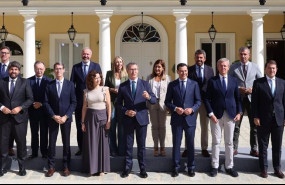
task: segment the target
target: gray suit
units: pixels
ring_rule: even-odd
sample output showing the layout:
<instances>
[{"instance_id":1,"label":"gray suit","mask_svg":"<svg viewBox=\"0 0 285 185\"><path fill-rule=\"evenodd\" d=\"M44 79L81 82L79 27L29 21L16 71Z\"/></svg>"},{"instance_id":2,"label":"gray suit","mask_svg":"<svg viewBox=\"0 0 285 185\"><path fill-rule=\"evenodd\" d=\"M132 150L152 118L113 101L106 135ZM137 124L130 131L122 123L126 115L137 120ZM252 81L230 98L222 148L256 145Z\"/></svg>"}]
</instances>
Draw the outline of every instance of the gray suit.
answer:
<instances>
[{"instance_id":1,"label":"gray suit","mask_svg":"<svg viewBox=\"0 0 285 185\"><path fill-rule=\"evenodd\" d=\"M255 80L256 80L263 77L261 71L257 65L251 62L248 62L247 70L247 74L246 78L243 71L243 67L241 62L232 65L230 69L229 74L230 75L237 78L238 80L239 87L252 88ZM257 129L254 123L254 119L252 114L251 105L251 94L249 95L241 95L243 102L243 112L244 114L245 110L247 111L250 123L251 128L250 137L250 142L252 151L256 151L257 149ZM242 117L240 121L236 123L236 125L234 137L234 149L237 150L238 148L239 138L240 132L240 128L243 117Z\"/></svg>"}]
</instances>

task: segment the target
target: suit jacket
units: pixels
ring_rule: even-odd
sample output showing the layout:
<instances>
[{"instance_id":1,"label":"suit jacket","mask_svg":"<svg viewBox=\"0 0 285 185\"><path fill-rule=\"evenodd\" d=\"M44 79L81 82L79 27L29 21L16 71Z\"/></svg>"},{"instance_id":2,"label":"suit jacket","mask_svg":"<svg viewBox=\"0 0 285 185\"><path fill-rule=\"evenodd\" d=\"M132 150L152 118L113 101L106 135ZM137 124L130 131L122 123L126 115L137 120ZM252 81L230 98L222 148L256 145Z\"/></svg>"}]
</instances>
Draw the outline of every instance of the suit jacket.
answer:
<instances>
[{"instance_id":1,"label":"suit jacket","mask_svg":"<svg viewBox=\"0 0 285 185\"><path fill-rule=\"evenodd\" d=\"M140 79L138 79L135 98L132 97L132 93L131 89L130 80L128 80L120 85L119 92L116 104L117 108L121 110L124 115L123 122L125 124L133 124L133 118L131 118L125 115L126 111L128 110L132 110L136 112L136 116L135 118L140 125L144 126L149 124L149 120L148 111L146 104L147 100L142 95L144 91L147 91L151 97L152 98L148 101L152 104L155 104L157 100L150 87L149 83Z\"/></svg>"},{"instance_id":2,"label":"suit jacket","mask_svg":"<svg viewBox=\"0 0 285 185\"><path fill-rule=\"evenodd\" d=\"M167 90L168 86L171 81L171 77L167 75L166 78L166 80L162 81L161 82L160 93L160 97L159 101L160 109L162 110L166 110L165 102ZM150 76L148 76L146 81L148 81L151 87L151 89L153 89L155 78L151 78L151 74ZM150 110L152 107L153 106L149 106Z\"/></svg>"},{"instance_id":3,"label":"suit jacket","mask_svg":"<svg viewBox=\"0 0 285 185\"><path fill-rule=\"evenodd\" d=\"M203 83L200 82L197 75L196 69L196 65L194 65L188 68L189 73L188 74L188 78L197 82L199 85L201 95L203 102L206 97L206 93L208 84L208 82L211 78L215 76L214 73L214 71L212 67L205 65L204 72L204 78Z\"/></svg>"},{"instance_id":4,"label":"suit jacket","mask_svg":"<svg viewBox=\"0 0 285 185\"><path fill-rule=\"evenodd\" d=\"M248 66L247 77L245 77L243 71L241 62L239 62L232 65L229 71L229 75L233 76L233 77L237 78L239 87L252 88L255 80L263 77L261 71L257 65L251 62L249 62ZM251 100L251 95L248 95L248 98L250 102ZM246 95L242 95L242 100L245 96Z\"/></svg>"},{"instance_id":5,"label":"suit jacket","mask_svg":"<svg viewBox=\"0 0 285 185\"><path fill-rule=\"evenodd\" d=\"M83 92L86 88L86 80L84 77L84 73L82 67L82 62L79 63L73 66L72 72L71 76L70 81L74 83L76 92L77 102L77 110L80 111L82 110L83 102L83 98L84 92ZM93 62L90 62L90 64L89 68L88 73L92 71L92 70L96 70L97 72L101 72L101 70L100 65Z\"/></svg>"},{"instance_id":6,"label":"suit jacket","mask_svg":"<svg viewBox=\"0 0 285 185\"><path fill-rule=\"evenodd\" d=\"M50 118L51 118L56 115L63 116L67 115L70 118L66 121L68 122L72 122L72 116L77 104L76 98L74 85L73 82L71 82L65 79L64 81L60 98L58 96L56 84L56 80L53 81L49 83L46 89L44 105L45 108L49 117Z\"/></svg>"},{"instance_id":7,"label":"suit jacket","mask_svg":"<svg viewBox=\"0 0 285 185\"><path fill-rule=\"evenodd\" d=\"M209 80L207 91L207 97L206 95L205 103L208 114L213 113L218 118L216 119L220 119L222 118L225 111L227 111L228 114L231 119L235 119L236 115L242 112L242 104L239 91L237 79L233 77L228 75L228 83L227 90L226 94L224 94L222 88L223 90L222 84L219 75Z\"/></svg>"},{"instance_id":8,"label":"suit jacket","mask_svg":"<svg viewBox=\"0 0 285 185\"><path fill-rule=\"evenodd\" d=\"M0 79L3 79L9 77L8 66L7 69L4 75L1 74L1 71L0 73ZM2 62L0 66L0 72L1 70L2 68L2 64L3 66Z\"/></svg>"},{"instance_id":9,"label":"suit jacket","mask_svg":"<svg viewBox=\"0 0 285 185\"><path fill-rule=\"evenodd\" d=\"M115 88L116 83L115 80L116 80L114 75L113 71L108 71L106 75L105 86L109 87L110 88ZM118 95L114 93L110 92L111 98L112 103L115 103L116 100ZM122 83L128 80L128 79L127 75L125 78L124 76L121 80L121 84Z\"/></svg>"},{"instance_id":10,"label":"suit jacket","mask_svg":"<svg viewBox=\"0 0 285 185\"><path fill-rule=\"evenodd\" d=\"M7 122L10 118L14 118L15 120L18 124L27 123L28 121L28 108L34 103L32 90L31 88L28 80L18 77L15 86L14 94L10 98L9 91L9 77L0 81L0 107L4 106L12 110L17 107L21 106L22 110L19 114L15 115L5 115L1 110L0 115L0 124L3 123Z\"/></svg>"},{"instance_id":11,"label":"suit jacket","mask_svg":"<svg viewBox=\"0 0 285 185\"><path fill-rule=\"evenodd\" d=\"M270 86L269 85L266 77L259 79L254 82L252 98L252 108L254 116L254 118L259 118L262 126L270 126L272 122L272 118L275 116L277 124L280 126L283 126L285 118L285 110L285 81L279 78L276 78L276 87L275 96L272 95Z\"/></svg>"},{"instance_id":12,"label":"suit jacket","mask_svg":"<svg viewBox=\"0 0 285 185\"><path fill-rule=\"evenodd\" d=\"M176 125L174 124L182 123L185 118L186 121L189 127L195 127L196 125L196 120L197 114L194 113L188 116L179 116L175 111L175 107L180 107L184 109L188 108L192 108L196 113L201 105L201 97L198 83L192 80L188 79L187 82L186 93L185 98L184 100L182 96L181 98L181 89L180 91L181 86L179 80L180 79L177 79L169 84L166 97L165 104L172 112L171 121L171 125Z\"/></svg>"},{"instance_id":13,"label":"suit jacket","mask_svg":"<svg viewBox=\"0 0 285 185\"><path fill-rule=\"evenodd\" d=\"M47 86L52 80L44 75L41 81L41 83L39 89L36 85L36 76L34 76L28 79L30 83L33 93L34 102L39 102L43 105L44 104L45 96L45 91ZM29 109L29 113L31 114L35 112L37 112L33 107L32 105ZM38 109L41 110L42 110L42 108Z\"/></svg>"}]
</instances>

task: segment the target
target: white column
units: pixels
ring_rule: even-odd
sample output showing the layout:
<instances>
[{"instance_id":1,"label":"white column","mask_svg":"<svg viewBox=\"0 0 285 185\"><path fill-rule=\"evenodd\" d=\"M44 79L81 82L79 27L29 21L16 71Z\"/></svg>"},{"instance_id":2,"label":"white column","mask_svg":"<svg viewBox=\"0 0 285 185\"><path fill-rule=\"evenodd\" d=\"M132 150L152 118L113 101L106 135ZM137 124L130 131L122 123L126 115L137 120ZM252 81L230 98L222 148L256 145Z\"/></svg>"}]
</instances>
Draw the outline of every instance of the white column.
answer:
<instances>
[{"instance_id":1,"label":"white column","mask_svg":"<svg viewBox=\"0 0 285 185\"><path fill-rule=\"evenodd\" d=\"M36 41L35 34L35 25L36 23L35 18L37 15L37 11L35 10L19 10L19 13L25 18L24 25L24 56L23 73L25 78L28 78L34 75L34 64L36 60L36 56L35 39Z\"/></svg>"},{"instance_id":2,"label":"white column","mask_svg":"<svg viewBox=\"0 0 285 185\"><path fill-rule=\"evenodd\" d=\"M187 18L191 12L191 10L173 10L173 14L176 18L176 55L175 64L176 66L181 63L189 64L188 63L188 46L187 39L188 41L187 34ZM177 73L176 76L177 78Z\"/></svg>"},{"instance_id":3,"label":"white column","mask_svg":"<svg viewBox=\"0 0 285 185\"><path fill-rule=\"evenodd\" d=\"M252 31L252 62L256 63L259 67L262 73L264 74L265 59L264 36L264 22L263 17L267 14L269 13L269 9L254 9L250 11L249 12L249 13L252 17L252 22L253 26Z\"/></svg>"},{"instance_id":4,"label":"white column","mask_svg":"<svg viewBox=\"0 0 285 185\"><path fill-rule=\"evenodd\" d=\"M105 79L106 75L107 71L111 70L111 45L110 22L111 24L110 18L113 14L113 10L95 10L95 12L100 19L99 24L100 24L99 37L99 61L102 71L104 77Z\"/></svg>"}]
</instances>

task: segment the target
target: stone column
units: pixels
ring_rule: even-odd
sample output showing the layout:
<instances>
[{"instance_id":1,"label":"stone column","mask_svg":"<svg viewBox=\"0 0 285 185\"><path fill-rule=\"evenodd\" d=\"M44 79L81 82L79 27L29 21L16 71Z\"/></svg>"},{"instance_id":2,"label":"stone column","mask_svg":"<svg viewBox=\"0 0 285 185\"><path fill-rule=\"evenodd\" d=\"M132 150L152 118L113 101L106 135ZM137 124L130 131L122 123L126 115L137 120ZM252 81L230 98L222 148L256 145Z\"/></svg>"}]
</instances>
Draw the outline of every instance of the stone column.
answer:
<instances>
[{"instance_id":1,"label":"stone column","mask_svg":"<svg viewBox=\"0 0 285 185\"><path fill-rule=\"evenodd\" d=\"M99 22L100 26L99 33L99 61L102 71L104 77L105 79L106 75L107 71L111 70L111 45L110 22L111 24L110 18L113 14L113 10L95 10L96 15L99 16L100 20Z\"/></svg>"},{"instance_id":2,"label":"stone column","mask_svg":"<svg viewBox=\"0 0 285 185\"><path fill-rule=\"evenodd\" d=\"M264 40L264 22L263 17L267 14L269 13L269 9L252 9L252 10L248 12L252 18L253 21L252 22L253 26L252 31L252 62L256 63L259 67L262 73L264 74L265 58L265 50L264 45L265 47Z\"/></svg>"},{"instance_id":3,"label":"stone column","mask_svg":"<svg viewBox=\"0 0 285 185\"><path fill-rule=\"evenodd\" d=\"M176 18L176 55L175 64L176 66L181 63L189 64L188 63L188 46L187 39L188 41L187 34L187 18L191 12L191 10L173 10L173 14ZM176 76L177 78L177 73Z\"/></svg>"},{"instance_id":4,"label":"stone column","mask_svg":"<svg viewBox=\"0 0 285 185\"><path fill-rule=\"evenodd\" d=\"M36 22L35 19L37 15L37 11L35 10L19 10L20 15L21 15L25 18L24 25L24 62L23 66L24 70L23 69L24 78L28 78L34 75L34 64L36 60L36 55L35 40L36 42L35 33L35 26Z\"/></svg>"}]
</instances>

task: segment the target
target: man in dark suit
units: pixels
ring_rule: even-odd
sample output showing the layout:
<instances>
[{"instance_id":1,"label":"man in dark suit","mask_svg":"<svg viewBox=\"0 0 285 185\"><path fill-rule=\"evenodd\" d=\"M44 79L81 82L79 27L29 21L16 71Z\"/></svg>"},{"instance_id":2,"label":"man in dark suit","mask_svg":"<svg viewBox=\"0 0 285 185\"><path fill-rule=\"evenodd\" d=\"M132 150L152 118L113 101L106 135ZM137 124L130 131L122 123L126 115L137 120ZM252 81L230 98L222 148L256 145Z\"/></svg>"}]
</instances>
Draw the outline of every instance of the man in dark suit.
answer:
<instances>
[{"instance_id":1,"label":"man in dark suit","mask_svg":"<svg viewBox=\"0 0 285 185\"><path fill-rule=\"evenodd\" d=\"M260 168L262 172L261 177L265 178L269 177L267 172L268 166L267 153L269 142L270 134L272 139L273 165L275 172L274 174L279 178L284 179L284 175L281 169L282 144L285 121L285 81L281 79L276 77L277 69L277 63L274 61L268 61L265 68L266 73L266 77L259 79L254 82L252 98L252 102L254 118L254 122L258 128L257 131L258 137L259 151L260 153L259 158Z\"/></svg>"},{"instance_id":2,"label":"man in dark suit","mask_svg":"<svg viewBox=\"0 0 285 185\"><path fill-rule=\"evenodd\" d=\"M242 114L241 99L240 97L237 79L227 74L230 68L230 64L228 59L222 58L217 63L219 74L211 79L208 84L207 93L205 103L208 114L211 119L212 143L212 165L211 176L215 178L218 174L219 163L220 149L220 145L222 138L222 132L224 129L225 149L225 159L226 157L225 165L226 173L234 177L239 177L238 173L233 169L234 165L234 159L233 155L234 151L233 140L234 135L235 123L240 120Z\"/></svg>"},{"instance_id":3,"label":"man in dark suit","mask_svg":"<svg viewBox=\"0 0 285 185\"><path fill-rule=\"evenodd\" d=\"M173 138L173 165L174 169L172 173L172 177L176 177L179 175L180 165L180 155L181 143L184 129L186 136L186 142L188 150L188 173L190 177L195 177L195 157L194 159L195 151L194 140L195 136L196 126L196 122L197 114L195 114L198 110L201 104L201 97L198 83L189 79L188 78L188 66L182 63L177 66L177 72L180 78L169 84L166 97L165 104L172 112L171 122Z\"/></svg>"},{"instance_id":4,"label":"man in dark suit","mask_svg":"<svg viewBox=\"0 0 285 185\"><path fill-rule=\"evenodd\" d=\"M98 72L102 72L101 71L100 65L95 63L91 61L92 56L92 52L90 48L86 48L82 50L82 62L79 63L73 66L71 77L70 81L74 83L75 85L77 101L77 106L75 111L75 115L77 130L77 139L79 150L75 155L80 156L82 152L83 133L81 128L83 100L83 96L84 94L83 92L86 88L86 76L87 76L89 72L94 70Z\"/></svg>"},{"instance_id":5,"label":"man in dark suit","mask_svg":"<svg viewBox=\"0 0 285 185\"><path fill-rule=\"evenodd\" d=\"M36 75L30 78L29 77L30 84L32 88L33 92L34 101L33 105L29 108L29 115L31 131L32 140L31 141L32 154L31 154L30 158L36 158L38 157L38 153L39 147L40 145L40 150L43 158L47 158L48 152L48 121L47 123L48 118L47 114L45 112L43 105L44 103L46 86L51 82L51 79L47 77L44 75L45 71L45 65L43 62L37 61L34 66L35 74ZM40 141L39 138L39 129L40 131Z\"/></svg>"},{"instance_id":6,"label":"man in dark suit","mask_svg":"<svg viewBox=\"0 0 285 185\"><path fill-rule=\"evenodd\" d=\"M75 110L77 104L76 99L75 90L73 82L64 79L64 75L65 69L63 64L57 63L54 66L54 68L56 79L49 84L46 89L45 100L44 105L48 115L49 119L49 139L48 162L49 169L45 177L52 177L55 172L55 168L56 142L60 126L62 136L63 146L63 162L64 167L63 176L69 176L70 174L69 168L71 155L70 150L70 135L71 131L72 115Z\"/></svg>"},{"instance_id":7,"label":"man in dark suit","mask_svg":"<svg viewBox=\"0 0 285 185\"><path fill-rule=\"evenodd\" d=\"M148 176L146 172L145 159L146 152L145 150L146 144L147 126L149 123L148 111L146 105L147 100L150 104L155 104L157 100L151 89L149 83L138 78L139 68L138 70L138 65L134 63L127 64L127 71L129 76L129 80L121 84L119 90L116 107L121 110L124 115L123 119L125 134L126 151L125 170L121 175L122 179L128 177L132 169L133 163L132 159L133 159L134 132L136 130L136 134L138 149L138 158L140 169L140 178L147 178Z\"/></svg>"},{"instance_id":8,"label":"man in dark suit","mask_svg":"<svg viewBox=\"0 0 285 185\"><path fill-rule=\"evenodd\" d=\"M34 102L33 98L33 94L28 80L24 79L19 76L21 70L21 66L22 65L15 61L9 64L8 69L9 73L9 77L3 79L0 83L0 106L1 110L0 115L0 123L1 145L1 156L2 158L0 164L0 176L3 176L6 171L2 169L5 167L9 150L9 140L11 133L14 133L15 139L17 146L17 155L19 166L19 176L26 176L26 172L24 162L27 154L26 137L27 133L28 117L28 109L32 104Z\"/></svg>"},{"instance_id":9,"label":"man in dark suit","mask_svg":"<svg viewBox=\"0 0 285 185\"><path fill-rule=\"evenodd\" d=\"M208 82L213 76L214 78L214 71L212 67L205 65L206 59L206 52L203 50L197 50L195 53L195 60L196 64L190 67L189 68L189 73L188 78L197 82L199 85L202 101L200 108L196 113L200 115L201 135L201 141L202 155L205 157L210 157L210 155L208 151L208 135L209 119L207 115L207 111L205 107L204 100L205 100Z\"/></svg>"}]
</instances>

